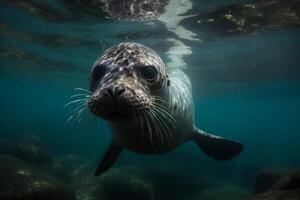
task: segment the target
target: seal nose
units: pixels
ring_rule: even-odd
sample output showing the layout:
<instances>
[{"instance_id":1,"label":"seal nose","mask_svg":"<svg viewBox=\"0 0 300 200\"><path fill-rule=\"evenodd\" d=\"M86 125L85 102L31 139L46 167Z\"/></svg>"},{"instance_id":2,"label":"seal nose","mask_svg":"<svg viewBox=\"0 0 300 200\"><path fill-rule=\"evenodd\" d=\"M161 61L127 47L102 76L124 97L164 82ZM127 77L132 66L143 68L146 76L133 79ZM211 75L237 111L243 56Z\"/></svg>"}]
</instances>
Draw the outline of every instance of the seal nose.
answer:
<instances>
[{"instance_id":1,"label":"seal nose","mask_svg":"<svg viewBox=\"0 0 300 200\"><path fill-rule=\"evenodd\" d=\"M125 90L125 89L119 86L113 86L115 87L108 88L107 91L109 95L110 95L112 99L116 100Z\"/></svg>"}]
</instances>

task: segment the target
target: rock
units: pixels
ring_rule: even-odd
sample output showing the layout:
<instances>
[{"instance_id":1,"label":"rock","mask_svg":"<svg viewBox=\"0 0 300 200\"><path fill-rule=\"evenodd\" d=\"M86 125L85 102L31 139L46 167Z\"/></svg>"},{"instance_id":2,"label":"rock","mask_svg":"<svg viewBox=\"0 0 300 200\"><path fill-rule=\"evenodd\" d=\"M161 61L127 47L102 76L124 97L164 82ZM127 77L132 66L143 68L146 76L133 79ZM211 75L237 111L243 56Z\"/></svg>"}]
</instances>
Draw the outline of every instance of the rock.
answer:
<instances>
[{"instance_id":1,"label":"rock","mask_svg":"<svg viewBox=\"0 0 300 200\"><path fill-rule=\"evenodd\" d=\"M0 199L11 200L38 200L42 199L53 200L61 199L66 200L74 200L75 198L74 192L67 187L60 181L54 178L51 174L47 174L46 172L39 169L32 165L26 163L14 157L7 155L0 155L0 181Z\"/></svg>"},{"instance_id":2,"label":"rock","mask_svg":"<svg viewBox=\"0 0 300 200\"><path fill-rule=\"evenodd\" d=\"M284 176L271 187L271 190L285 190L300 189L300 169L299 169L291 172Z\"/></svg>"},{"instance_id":3,"label":"rock","mask_svg":"<svg viewBox=\"0 0 300 200\"><path fill-rule=\"evenodd\" d=\"M111 19L124 20L140 20L138 21L152 20L156 18L164 12L164 8L168 1L169 0L150 0L152 1L144 0L90 0L58 0L55 6L51 1L49 2L26 0L20 1L13 1L5 0L6 3L21 9L31 14L44 19L52 21L89 20L97 21L101 20L105 20L105 18ZM61 9L57 9L57 3L66 10L66 12Z\"/></svg>"},{"instance_id":4,"label":"rock","mask_svg":"<svg viewBox=\"0 0 300 200\"><path fill-rule=\"evenodd\" d=\"M10 138L9 139L10 143L26 144L38 146L46 146L46 145L40 136L39 136L33 132L29 131L24 131Z\"/></svg>"},{"instance_id":5,"label":"rock","mask_svg":"<svg viewBox=\"0 0 300 200\"><path fill-rule=\"evenodd\" d=\"M63 156L57 159L56 159L55 163L62 168L66 170L71 174L72 174L76 176L75 172L76 174L80 169L82 165L84 165L88 164L88 159L85 157L77 155L69 154L70 155Z\"/></svg>"},{"instance_id":6,"label":"rock","mask_svg":"<svg viewBox=\"0 0 300 200\"><path fill-rule=\"evenodd\" d=\"M269 170L264 170L258 173L255 185L255 194L257 194L265 192L271 188L279 179L283 177L283 176L286 172L286 170L282 170L268 169Z\"/></svg>"},{"instance_id":7,"label":"rock","mask_svg":"<svg viewBox=\"0 0 300 200\"><path fill-rule=\"evenodd\" d=\"M240 175L239 175L241 179L243 185L244 185L249 188L255 186L255 183L257 179L258 174L261 173L261 167L249 164L242 164L240 170Z\"/></svg>"},{"instance_id":8,"label":"rock","mask_svg":"<svg viewBox=\"0 0 300 200\"><path fill-rule=\"evenodd\" d=\"M53 161L52 158L46 151L39 147L34 145L24 144L14 144L10 145L5 147L7 148L1 148L0 151L1 154L6 154L11 155L20 159L26 162L36 164L52 164Z\"/></svg>"},{"instance_id":9,"label":"rock","mask_svg":"<svg viewBox=\"0 0 300 200\"><path fill-rule=\"evenodd\" d=\"M300 200L300 169L287 173L286 170L284 173L278 181L274 181L277 183L273 183L271 187L267 187L270 189L265 192L261 194L257 194L249 200ZM282 171L278 174L277 172L277 176L269 176L270 180L272 180L277 179L280 175Z\"/></svg>"},{"instance_id":10,"label":"rock","mask_svg":"<svg viewBox=\"0 0 300 200\"><path fill-rule=\"evenodd\" d=\"M200 34L204 31L215 34L220 35L254 34L258 33L266 29L286 27L300 27L300 2L297 0L256 0L248 3L231 5L210 12L189 17L182 21L181 23L184 27Z\"/></svg>"},{"instance_id":11,"label":"rock","mask_svg":"<svg viewBox=\"0 0 300 200\"><path fill-rule=\"evenodd\" d=\"M53 160L51 156L43 148L45 145L39 137L34 134L30 132L25 132L17 135L7 139L4 139L0 140L0 154L6 154L11 155L20 159L24 161L25 162L36 164L52 164Z\"/></svg>"},{"instance_id":12,"label":"rock","mask_svg":"<svg viewBox=\"0 0 300 200\"><path fill-rule=\"evenodd\" d=\"M128 174L119 174L113 176L107 177L102 180L102 188L101 188L104 196L109 200L127 199L136 200L152 200L154 195L154 192L151 184L144 180L140 178L133 176L132 174L128 176Z\"/></svg>"},{"instance_id":13,"label":"rock","mask_svg":"<svg viewBox=\"0 0 300 200\"><path fill-rule=\"evenodd\" d=\"M270 191L262 194L256 195L249 200L300 200L300 189L292 189L294 190L280 191Z\"/></svg>"},{"instance_id":14,"label":"rock","mask_svg":"<svg viewBox=\"0 0 300 200\"><path fill-rule=\"evenodd\" d=\"M89 164L91 165L86 165L85 169L81 167L76 171L82 171L74 176L74 184L76 195L78 200L84 199L95 200L100 199L111 200L120 199L143 200L166 199L180 200L183 199L191 199L204 191L204 186L209 183L205 180L198 177L194 178L190 175L178 171L168 167L163 166L146 168L134 167L113 167L107 172L98 177L94 176L95 165Z\"/></svg>"},{"instance_id":15,"label":"rock","mask_svg":"<svg viewBox=\"0 0 300 200\"><path fill-rule=\"evenodd\" d=\"M95 200L99 199L112 200L127 199L138 200L153 200L154 191L151 184L148 180L143 178L143 170L139 168L133 167L114 167L104 174L98 177L94 177L94 173L95 165L92 169L86 165L86 170L81 170L82 172L77 174L80 177L74 177L75 181L74 185L76 193L77 199L84 199ZM85 171L85 175L83 175L83 171Z\"/></svg>"},{"instance_id":16,"label":"rock","mask_svg":"<svg viewBox=\"0 0 300 200\"><path fill-rule=\"evenodd\" d=\"M242 187L230 184L226 183L228 184L221 185L223 184L219 185L217 184L208 188L207 189L202 191L195 199L202 200L244 200L248 198L250 193L251 192Z\"/></svg>"},{"instance_id":17,"label":"rock","mask_svg":"<svg viewBox=\"0 0 300 200\"><path fill-rule=\"evenodd\" d=\"M97 8L103 12L104 12L107 17L112 19L125 20L138 20L142 21L147 20L151 20L156 18L161 14L163 13L165 5L167 4L168 0L150 0L152 1L144 0L88 0L90 1L83 0L79 0L79 2L84 3L88 2L89 4L95 8Z\"/></svg>"},{"instance_id":18,"label":"rock","mask_svg":"<svg viewBox=\"0 0 300 200\"><path fill-rule=\"evenodd\" d=\"M115 167L109 170L109 171L98 177L94 177L94 166L91 171L86 170L86 175L81 174L79 178L76 178L75 185L76 189L77 199L92 199L90 200L103 199L111 200L120 199L142 200L165 199L170 199L177 200L193 197L202 192L203 188L203 185L208 184L198 177L197 180L185 174L182 174L175 170L163 166L161 167L150 168L126 167Z\"/></svg>"},{"instance_id":19,"label":"rock","mask_svg":"<svg viewBox=\"0 0 300 200\"><path fill-rule=\"evenodd\" d=\"M47 172L47 174L52 175L50 176L57 180L58 180L67 184L71 183L73 179L72 174L67 170L61 167L55 163L52 165L35 165L41 170Z\"/></svg>"},{"instance_id":20,"label":"rock","mask_svg":"<svg viewBox=\"0 0 300 200\"><path fill-rule=\"evenodd\" d=\"M195 178L188 174L181 171L175 170L172 168L165 166L158 166L149 169L143 172L143 179L151 183L155 195L155 199L174 199L172 200L179 199L177 200L184 199L189 199L194 196L200 193L204 190L204 185L208 185L208 181L204 180L198 173L197 178Z\"/></svg>"}]
</instances>

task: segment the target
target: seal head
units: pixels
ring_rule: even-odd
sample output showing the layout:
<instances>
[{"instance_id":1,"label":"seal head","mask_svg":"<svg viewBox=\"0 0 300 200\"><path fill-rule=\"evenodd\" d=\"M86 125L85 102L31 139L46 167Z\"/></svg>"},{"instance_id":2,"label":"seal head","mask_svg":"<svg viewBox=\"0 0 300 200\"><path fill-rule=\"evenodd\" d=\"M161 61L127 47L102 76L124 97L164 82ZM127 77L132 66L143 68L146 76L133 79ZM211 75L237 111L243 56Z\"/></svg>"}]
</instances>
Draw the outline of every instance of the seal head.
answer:
<instances>
[{"instance_id":1,"label":"seal head","mask_svg":"<svg viewBox=\"0 0 300 200\"><path fill-rule=\"evenodd\" d=\"M103 56L96 61L91 71L90 82L90 89L93 93L88 102L88 106L91 112L98 116L110 121L116 121L121 122L132 118L135 112L140 112L148 109L153 100L153 94L160 95L160 90L166 83L167 76L166 75L165 65L159 56L151 49L140 44L134 43L121 43L106 50Z\"/></svg>"}]
</instances>

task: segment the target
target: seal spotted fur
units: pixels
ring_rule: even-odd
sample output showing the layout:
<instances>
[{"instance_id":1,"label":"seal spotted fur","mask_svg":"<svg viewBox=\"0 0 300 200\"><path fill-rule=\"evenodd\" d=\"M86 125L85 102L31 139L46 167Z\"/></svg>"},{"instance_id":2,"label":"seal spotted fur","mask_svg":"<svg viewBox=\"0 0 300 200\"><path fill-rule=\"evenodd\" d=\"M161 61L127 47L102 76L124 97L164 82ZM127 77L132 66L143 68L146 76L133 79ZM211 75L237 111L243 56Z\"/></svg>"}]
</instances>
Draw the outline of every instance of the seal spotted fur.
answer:
<instances>
[{"instance_id":1,"label":"seal spotted fur","mask_svg":"<svg viewBox=\"0 0 300 200\"><path fill-rule=\"evenodd\" d=\"M96 61L91 72L90 85L90 89L92 93L88 101L89 110L97 116L107 120L112 130L112 141L110 146L101 161L96 171L95 175L102 174L112 166L122 151L122 149L127 149L138 153L147 154L161 154L172 150L184 142L191 140L195 141L202 151L208 155L218 160L227 160L239 154L243 149L243 145L236 141L227 139L204 132L196 127L194 121L194 109L191 91L191 84L189 79L183 71L177 68L167 67L158 55L151 49L143 45L135 43L122 43L106 50L103 56Z\"/></svg>"}]
</instances>

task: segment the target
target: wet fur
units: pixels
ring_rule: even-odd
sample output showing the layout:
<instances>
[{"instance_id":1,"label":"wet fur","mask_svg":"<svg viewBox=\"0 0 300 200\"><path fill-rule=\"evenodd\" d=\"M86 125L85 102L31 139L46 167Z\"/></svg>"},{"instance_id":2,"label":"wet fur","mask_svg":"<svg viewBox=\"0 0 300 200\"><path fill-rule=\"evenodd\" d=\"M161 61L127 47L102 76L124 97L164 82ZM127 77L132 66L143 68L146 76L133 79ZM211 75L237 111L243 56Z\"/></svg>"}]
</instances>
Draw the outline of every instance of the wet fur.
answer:
<instances>
[{"instance_id":1,"label":"wet fur","mask_svg":"<svg viewBox=\"0 0 300 200\"><path fill-rule=\"evenodd\" d=\"M112 106L104 96L103 90L112 84L117 85L122 85L126 90L125 98L127 102L118 108L130 114L125 120L119 119L116 121L108 119L113 135L113 141L122 147L139 153L150 154L160 154L172 150L191 137L194 125L194 114L190 80L180 69L167 68L159 56L152 50L140 44L132 43L123 43L107 50L104 55L95 62L95 66L109 63L111 72L106 74L101 81L97 83L92 80L91 87L93 94L90 98L89 103L90 110L97 115L105 118L106 114ZM155 65L159 71L156 83L148 84L140 77L138 73L134 73L133 67L139 65ZM153 104L160 105L166 112L153 111L151 116L146 116ZM128 71L123 74L118 73L120 69ZM123 108L127 106L132 108Z\"/></svg>"}]
</instances>

